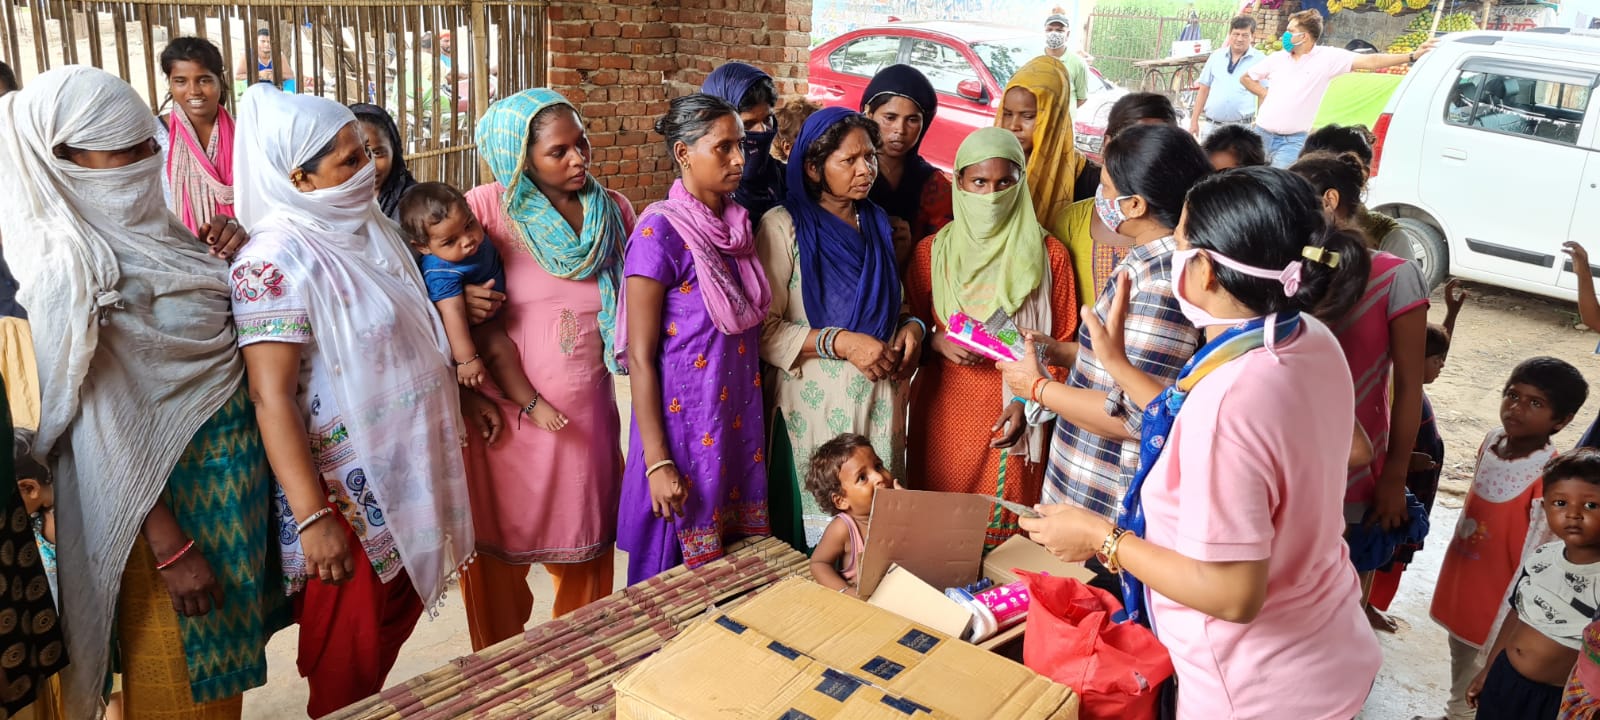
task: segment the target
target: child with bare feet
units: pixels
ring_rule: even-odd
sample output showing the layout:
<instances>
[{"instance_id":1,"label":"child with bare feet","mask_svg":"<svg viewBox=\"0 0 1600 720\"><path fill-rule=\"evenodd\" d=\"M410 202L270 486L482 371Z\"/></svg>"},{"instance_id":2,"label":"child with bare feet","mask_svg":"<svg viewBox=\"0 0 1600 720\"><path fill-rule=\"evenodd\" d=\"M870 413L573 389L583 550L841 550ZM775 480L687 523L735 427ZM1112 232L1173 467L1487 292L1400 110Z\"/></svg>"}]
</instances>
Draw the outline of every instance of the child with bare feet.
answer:
<instances>
[{"instance_id":1,"label":"child with bare feet","mask_svg":"<svg viewBox=\"0 0 1600 720\"><path fill-rule=\"evenodd\" d=\"M1536 534L1533 547L1543 543L1536 538L1545 534L1546 512L1540 498L1546 495L1547 465L1558 453L1551 438L1570 423L1587 398L1589 386L1577 368L1555 357L1535 357L1518 364L1503 387L1500 414L1502 426L1489 432L1480 449L1473 481L1439 571L1430 615L1447 630L1451 662L1451 690L1446 716L1454 720L1472 718L1467 691L1483 667L1478 652L1497 641L1492 629L1522 563L1530 534ZM1498 717L1478 712L1480 718Z\"/></svg>"},{"instance_id":2,"label":"child with bare feet","mask_svg":"<svg viewBox=\"0 0 1600 720\"><path fill-rule=\"evenodd\" d=\"M1483 718L1555 720L1561 708L1563 689L1579 657L1585 629L1600 604L1600 451L1581 447L1556 458L1544 467L1544 516L1549 528L1560 540L1538 547L1523 563L1511 595L1511 608L1490 652L1491 664L1475 677L1465 697Z\"/></svg>"},{"instance_id":3,"label":"child with bare feet","mask_svg":"<svg viewBox=\"0 0 1600 720\"><path fill-rule=\"evenodd\" d=\"M812 555L810 565L813 578L818 584L833 590L855 592L862 553L865 545L875 493L878 489L899 487L866 437L846 432L823 444L812 454L804 488L812 494L820 506L834 508L835 517L825 529Z\"/></svg>"},{"instance_id":4,"label":"child with bare feet","mask_svg":"<svg viewBox=\"0 0 1600 720\"><path fill-rule=\"evenodd\" d=\"M505 288L505 271L497 251L460 192L446 183L420 183L406 192L397 209L406 238L420 254L420 267L430 296L443 322L460 384L475 389L490 377L499 390L539 427L552 433L565 427L569 419L548 403L543 401L521 368L520 351L506 333L502 319L496 314L475 327L470 325L463 289L467 285L478 285L494 279L496 288Z\"/></svg>"}]
</instances>

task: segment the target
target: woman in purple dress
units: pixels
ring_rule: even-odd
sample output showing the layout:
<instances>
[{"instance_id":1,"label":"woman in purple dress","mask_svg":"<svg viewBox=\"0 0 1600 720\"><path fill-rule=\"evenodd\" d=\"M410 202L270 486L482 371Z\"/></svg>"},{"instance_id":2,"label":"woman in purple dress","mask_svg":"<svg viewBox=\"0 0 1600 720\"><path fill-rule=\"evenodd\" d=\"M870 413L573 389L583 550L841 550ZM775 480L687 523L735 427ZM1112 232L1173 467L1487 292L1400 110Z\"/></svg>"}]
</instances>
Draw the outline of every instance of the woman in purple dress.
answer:
<instances>
[{"instance_id":1,"label":"woman in purple dress","mask_svg":"<svg viewBox=\"0 0 1600 720\"><path fill-rule=\"evenodd\" d=\"M770 534L759 365L760 333L772 296L757 254L747 211L730 197L742 178L744 133L735 107L710 95L696 94L675 100L655 129L665 137L682 174L665 200L647 208L628 240L624 263L626 286L618 353L629 365L634 413L619 516L618 545L629 554L628 584L638 583L682 563L694 568L722 556L725 541L747 536Z\"/></svg>"}]
</instances>

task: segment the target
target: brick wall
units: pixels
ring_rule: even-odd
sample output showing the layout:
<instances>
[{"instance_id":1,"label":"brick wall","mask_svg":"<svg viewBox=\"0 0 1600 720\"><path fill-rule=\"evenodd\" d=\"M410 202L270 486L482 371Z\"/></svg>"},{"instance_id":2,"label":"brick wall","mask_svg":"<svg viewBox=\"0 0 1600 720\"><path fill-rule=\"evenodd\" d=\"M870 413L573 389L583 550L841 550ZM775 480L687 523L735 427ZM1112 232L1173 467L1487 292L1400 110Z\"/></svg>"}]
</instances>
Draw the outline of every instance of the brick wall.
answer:
<instances>
[{"instance_id":1,"label":"brick wall","mask_svg":"<svg viewBox=\"0 0 1600 720\"><path fill-rule=\"evenodd\" d=\"M550 87L572 100L583 112L594 150L592 171L607 187L625 194L638 207L664 197L675 175L663 141L650 130L673 98L695 91L710 71L730 59L756 65L774 76L780 95L805 93L810 27L811 0L607 0L603 2L552 1L549 7L550 47Z\"/></svg>"},{"instance_id":2,"label":"brick wall","mask_svg":"<svg viewBox=\"0 0 1600 720\"><path fill-rule=\"evenodd\" d=\"M1255 9L1253 14L1257 22L1255 37L1257 44L1265 40L1278 40L1287 27L1289 16L1301 10L1303 3L1299 0L1285 0L1280 8L1274 9ZM1319 2L1324 0L1306 0L1310 2Z\"/></svg>"}]
</instances>

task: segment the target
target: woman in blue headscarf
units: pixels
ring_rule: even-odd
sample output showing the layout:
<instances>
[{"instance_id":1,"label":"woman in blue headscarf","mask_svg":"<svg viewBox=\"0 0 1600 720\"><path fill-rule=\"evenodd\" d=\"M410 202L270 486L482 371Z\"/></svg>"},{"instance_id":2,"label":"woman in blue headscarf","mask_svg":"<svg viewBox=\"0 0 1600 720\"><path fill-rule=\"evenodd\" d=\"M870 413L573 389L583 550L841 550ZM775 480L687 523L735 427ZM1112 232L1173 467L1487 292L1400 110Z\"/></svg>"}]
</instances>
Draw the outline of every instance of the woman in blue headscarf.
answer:
<instances>
[{"instance_id":1,"label":"woman in blue headscarf","mask_svg":"<svg viewBox=\"0 0 1600 720\"><path fill-rule=\"evenodd\" d=\"M735 201L747 210L752 224L758 224L767 211L784 200L786 183L781 164L771 155L771 147L776 135L775 111L777 103L777 94L772 78L760 69L743 63L732 62L720 66L707 76L701 91L720 98L737 107L745 132L742 148L745 156L742 180L734 195Z\"/></svg>"},{"instance_id":2,"label":"woman in blue headscarf","mask_svg":"<svg viewBox=\"0 0 1600 720\"><path fill-rule=\"evenodd\" d=\"M756 245L771 288L771 304L762 332L761 358L775 370L767 377L773 395L769 500L774 534L801 549L815 546L832 513L818 506L801 485L812 450L843 432L866 435L879 456L896 472L904 465L906 379L914 368L926 331L905 306L897 273L888 213L867 199L877 175L878 125L866 116L840 108L827 108L812 115L802 127L787 169L787 194L781 206L773 208L760 223Z\"/></svg>"},{"instance_id":3,"label":"woman in blue headscarf","mask_svg":"<svg viewBox=\"0 0 1600 720\"><path fill-rule=\"evenodd\" d=\"M614 346L623 246L635 220L629 200L604 188L590 173L590 144L577 110L561 95L543 88L527 90L494 103L476 126L477 146L497 182L468 191L466 200L504 262L507 303L500 311L509 335L517 341L522 368L542 403L567 416L568 424L552 432L530 423L509 423L502 440L487 444L474 437L467 453L467 475L476 528L478 558L461 575L473 648L477 650L521 632L534 610L527 579L530 564L542 563L554 582L553 615L562 615L610 594L613 586L613 552L621 479L620 421L613 388ZM505 417L516 417L518 409L492 391Z\"/></svg>"}]
</instances>

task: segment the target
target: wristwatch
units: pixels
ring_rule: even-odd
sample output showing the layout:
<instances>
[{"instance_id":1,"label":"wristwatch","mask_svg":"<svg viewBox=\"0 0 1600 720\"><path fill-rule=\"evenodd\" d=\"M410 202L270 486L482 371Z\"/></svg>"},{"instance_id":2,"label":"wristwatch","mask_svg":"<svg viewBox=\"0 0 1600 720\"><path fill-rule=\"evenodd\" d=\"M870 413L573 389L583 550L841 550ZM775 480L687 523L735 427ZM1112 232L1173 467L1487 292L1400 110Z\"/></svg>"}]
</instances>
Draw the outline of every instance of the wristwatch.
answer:
<instances>
[{"instance_id":1,"label":"wristwatch","mask_svg":"<svg viewBox=\"0 0 1600 720\"><path fill-rule=\"evenodd\" d=\"M1413 52L1408 53L1408 62L1414 64L1415 62L1415 51L1411 51Z\"/></svg>"},{"instance_id":2,"label":"wristwatch","mask_svg":"<svg viewBox=\"0 0 1600 720\"><path fill-rule=\"evenodd\" d=\"M1097 561L1109 572L1113 574L1120 574L1122 568L1117 559L1117 552L1120 541L1127 531L1119 527L1114 527L1104 540L1100 549L1095 556Z\"/></svg>"}]
</instances>

